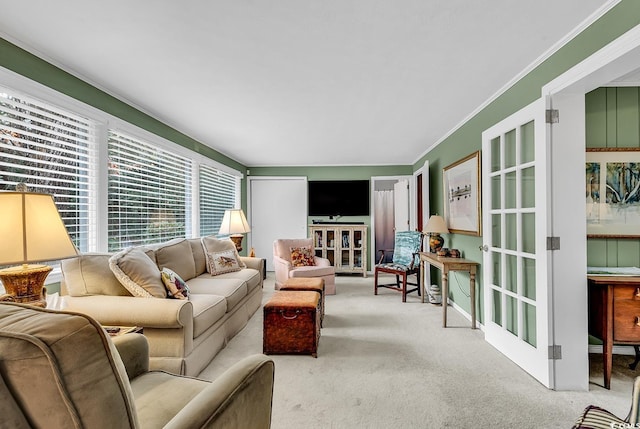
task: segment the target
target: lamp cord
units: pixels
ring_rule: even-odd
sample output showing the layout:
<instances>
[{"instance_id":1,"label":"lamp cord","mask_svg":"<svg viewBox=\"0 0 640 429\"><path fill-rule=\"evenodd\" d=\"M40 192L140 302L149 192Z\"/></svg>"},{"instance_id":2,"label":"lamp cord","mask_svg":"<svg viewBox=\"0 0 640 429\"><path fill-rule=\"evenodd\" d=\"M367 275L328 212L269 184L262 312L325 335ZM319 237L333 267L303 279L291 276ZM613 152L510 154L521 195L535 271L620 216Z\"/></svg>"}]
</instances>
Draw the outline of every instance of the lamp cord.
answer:
<instances>
[{"instance_id":1,"label":"lamp cord","mask_svg":"<svg viewBox=\"0 0 640 429\"><path fill-rule=\"evenodd\" d=\"M469 298L470 298L470 292L469 294L461 287L456 271L452 272L456 280L456 285L457 283L458 288L462 293L464 295Z\"/></svg>"}]
</instances>

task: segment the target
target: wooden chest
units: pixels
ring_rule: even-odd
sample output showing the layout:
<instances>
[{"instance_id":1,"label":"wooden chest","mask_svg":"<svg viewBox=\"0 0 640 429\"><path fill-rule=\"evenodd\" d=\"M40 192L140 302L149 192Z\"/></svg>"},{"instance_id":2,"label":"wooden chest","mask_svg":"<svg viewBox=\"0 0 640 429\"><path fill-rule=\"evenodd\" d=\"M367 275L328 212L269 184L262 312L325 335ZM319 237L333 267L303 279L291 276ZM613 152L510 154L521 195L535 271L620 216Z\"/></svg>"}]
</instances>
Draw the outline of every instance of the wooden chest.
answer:
<instances>
[{"instance_id":1,"label":"wooden chest","mask_svg":"<svg viewBox=\"0 0 640 429\"><path fill-rule=\"evenodd\" d=\"M264 314L263 329L263 354L309 354L316 358L320 334L319 293L311 291L276 291L269 301L263 307Z\"/></svg>"},{"instance_id":2,"label":"wooden chest","mask_svg":"<svg viewBox=\"0 0 640 429\"><path fill-rule=\"evenodd\" d=\"M313 278L294 277L286 280L280 288L281 291L316 291L320 296L319 308L321 324L323 323L325 310L325 294L324 281L321 277Z\"/></svg>"}]
</instances>

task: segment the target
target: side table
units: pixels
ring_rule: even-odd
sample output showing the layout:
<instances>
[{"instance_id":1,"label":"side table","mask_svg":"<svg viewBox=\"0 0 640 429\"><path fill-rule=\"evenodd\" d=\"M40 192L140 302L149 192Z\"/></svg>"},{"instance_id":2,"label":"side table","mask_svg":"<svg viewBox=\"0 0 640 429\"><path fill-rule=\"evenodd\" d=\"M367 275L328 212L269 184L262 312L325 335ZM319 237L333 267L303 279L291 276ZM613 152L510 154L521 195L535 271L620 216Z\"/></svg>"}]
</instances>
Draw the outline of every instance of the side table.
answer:
<instances>
[{"instance_id":1,"label":"side table","mask_svg":"<svg viewBox=\"0 0 640 429\"><path fill-rule=\"evenodd\" d=\"M461 271L468 272L470 276L470 296L471 318L471 329L476 329L475 288L475 280L478 262L467 260L462 258L440 257L433 253L427 252L420 252L421 272L425 272L425 264L430 264L440 269L442 273L442 296L443 318L443 327L447 327L448 288L448 273L451 271ZM422 282L422 302L424 302L425 292L425 282Z\"/></svg>"}]
</instances>

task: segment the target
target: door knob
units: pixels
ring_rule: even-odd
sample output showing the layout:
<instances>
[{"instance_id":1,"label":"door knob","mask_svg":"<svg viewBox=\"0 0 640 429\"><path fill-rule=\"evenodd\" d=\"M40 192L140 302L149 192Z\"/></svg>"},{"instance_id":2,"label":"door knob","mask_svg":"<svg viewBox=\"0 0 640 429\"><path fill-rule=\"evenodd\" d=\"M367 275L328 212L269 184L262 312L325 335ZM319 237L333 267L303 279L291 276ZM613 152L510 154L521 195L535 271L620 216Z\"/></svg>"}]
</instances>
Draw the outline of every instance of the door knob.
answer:
<instances>
[{"instance_id":1,"label":"door knob","mask_svg":"<svg viewBox=\"0 0 640 429\"><path fill-rule=\"evenodd\" d=\"M481 245L480 247L479 245L479 250L486 252L488 251L488 246L486 245Z\"/></svg>"}]
</instances>

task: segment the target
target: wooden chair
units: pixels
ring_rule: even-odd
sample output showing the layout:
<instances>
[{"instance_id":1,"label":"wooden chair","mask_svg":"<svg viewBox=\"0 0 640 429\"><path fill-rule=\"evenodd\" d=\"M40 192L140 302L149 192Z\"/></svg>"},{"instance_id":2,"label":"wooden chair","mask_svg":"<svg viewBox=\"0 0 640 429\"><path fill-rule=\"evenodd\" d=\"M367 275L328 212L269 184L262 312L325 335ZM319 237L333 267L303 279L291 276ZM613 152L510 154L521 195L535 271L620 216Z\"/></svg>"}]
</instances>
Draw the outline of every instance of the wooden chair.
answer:
<instances>
[{"instance_id":1,"label":"wooden chair","mask_svg":"<svg viewBox=\"0 0 640 429\"><path fill-rule=\"evenodd\" d=\"M420 297L421 281L419 252L423 250L423 246L424 238L422 233L418 231L401 231L395 233L395 242L392 262L388 263L383 263L384 257L383 251L378 264L375 266L374 277L374 294L378 296L378 288L382 287L402 292L402 302L406 302L406 298L407 294L416 291ZM387 273L395 275L397 281L392 284L379 284L378 279L379 273ZM410 275L416 275L416 279L415 283L408 280ZM408 285L416 286L408 290Z\"/></svg>"}]
</instances>

